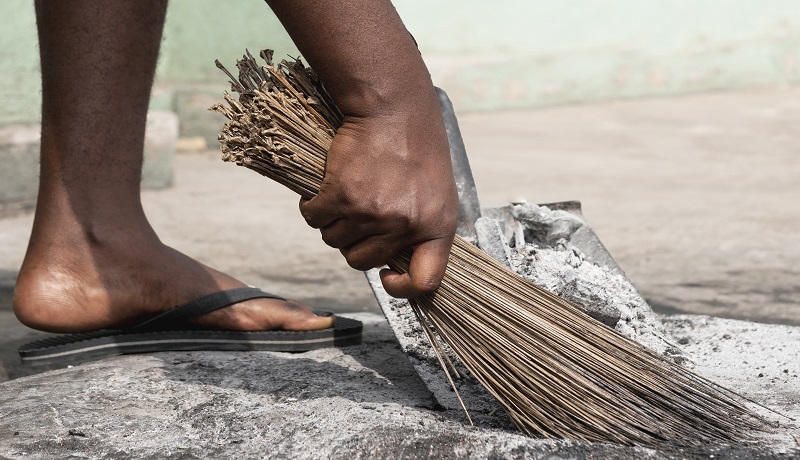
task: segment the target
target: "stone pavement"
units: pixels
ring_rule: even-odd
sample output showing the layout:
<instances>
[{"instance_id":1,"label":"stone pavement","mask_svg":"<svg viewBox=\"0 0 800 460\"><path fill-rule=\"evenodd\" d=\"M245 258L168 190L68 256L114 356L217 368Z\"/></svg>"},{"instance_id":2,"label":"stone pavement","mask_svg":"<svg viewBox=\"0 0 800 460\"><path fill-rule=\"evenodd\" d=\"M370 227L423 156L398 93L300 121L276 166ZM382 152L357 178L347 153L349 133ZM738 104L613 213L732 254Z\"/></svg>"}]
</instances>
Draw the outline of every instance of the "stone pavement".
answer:
<instances>
[{"instance_id":1,"label":"stone pavement","mask_svg":"<svg viewBox=\"0 0 800 460\"><path fill-rule=\"evenodd\" d=\"M644 99L526 111L461 115L460 123L483 206L500 206L520 196L539 202L581 199L585 217L623 269L657 312L685 312L800 325L800 240L795 229L800 228L800 190L796 184L800 173L800 136L795 128L800 120L800 87L707 94L661 99ZM175 186L170 189L144 192L144 206L163 241L211 265L271 291L340 311L378 310L363 276L347 267L337 251L327 248L298 215L296 197L281 187L245 169L221 162L213 151L201 154L181 154L176 160ZM0 358L10 376L20 375L12 349L37 334L19 326L10 313L11 289L24 252L33 215L25 214L0 219Z\"/></svg>"},{"instance_id":2,"label":"stone pavement","mask_svg":"<svg viewBox=\"0 0 800 460\"><path fill-rule=\"evenodd\" d=\"M585 442L536 440L512 431L469 426L460 410L449 411L438 408L397 345L391 330L380 314L362 313L357 316L366 324L363 345L301 353L178 352L113 358L0 383L0 459L55 459L68 458L117 459L254 459L258 458L303 459L598 459L621 460L656 459L790 459L800 455L794 435L800 435L798 424L775 415L769 419L777 423L751 448L708 446L699 449L663 448L655 450ZM767 325L689 315L671 317L666 326L683 341L698 363L697 371L795 419L800 416L800 363L792 358L800 354L800 327ZM483 419L502 414L481 414Z\"/></svg>"},{"instance_id":3,"label":"stone pavement","mask_svg":"<svg viewBox=\"0 0 800 460\"><path fill-rule=\"evenodd\" d=\"M800 227L797 179L800 175L800 137L796 129L800 116L800 88L784 88L611 102L528 111L463 115L459 119L483 206L499 206L522 195L530 201L545 202L580 199L588 222L655 310L665 313L694 313L800 326L800 243L796 229ZM250 171L220 162L214 152L177 157L175 188L144 192L144 206L162 240L206 263L273 292L337 311L377 311L377 305L362 274L349 269L336 251L324 246L314 230L306 228L297 211L297 199L289 192ZM0 380L41 371L19 368L14 350L20 343L44 335L20 326L10 311L10 299L16 272L23 257L32 215L22 214L0 219Z\"/></svg>"}]
</instances>

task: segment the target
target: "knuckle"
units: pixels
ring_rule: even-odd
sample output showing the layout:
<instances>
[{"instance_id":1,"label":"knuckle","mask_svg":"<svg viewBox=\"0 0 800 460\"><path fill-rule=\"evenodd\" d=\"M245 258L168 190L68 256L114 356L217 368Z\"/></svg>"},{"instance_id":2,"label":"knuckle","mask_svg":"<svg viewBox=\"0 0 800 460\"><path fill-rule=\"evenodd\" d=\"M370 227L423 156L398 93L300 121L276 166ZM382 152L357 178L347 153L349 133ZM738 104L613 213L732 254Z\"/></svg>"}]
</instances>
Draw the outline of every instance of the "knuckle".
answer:
<instances>
[{"instance_id":1,"label":"knuckle","mask_svg":"<svg viewBox=\"0 0 800 460\"><path fill-rule=\"evenodd\" d=\"M365 263L353 263L349 264L353 269L361 271L367 271L373 268L372 265Z\"/></svg>"},{"instance_id":2,"label":"knuckle","mask_svg":"<svg viewBox=\"0 0 800 460\"><path fill-rule=\"evenodd\" d=\"M338 239L334 237L334 236L330 234L325 232L321 232L321 236L324 243L330 247L338 249L341 245Z\"/></svg>"},{"instance_id":3,"label":"knuckle","mask_svg":"<svg viewBox=\"0 0 800 460\"><path fill-rule=\"evenodd\" d=\"M348 265L352 268L361 271L365 271L374 268L368 262L362 259L356 258L347 258Z\"/></svg>"},{"instance_id":4,"label":"knuckle","mask_svg":"<svg viewBox=\"0 0 800 460\"><path fill-rule=\"evenodd\" d=\"M308 225L313 228L318 228L318 226L315 221L315 220L311 211L307 209L301 209L301 214L305 221L307 225Z\"/></svg>"},{"instance_id":5,"label":"knuckle","mask_svg":"<svg viewBox=\"0 0 800 460\"><path fill-rule=\"evenodd\" d=\"M390 196L364 196L363 189L361 192L362 198L358 201L353 203L352 211L359 216L363 220L389 223L394 227L401 228L409 228L418 220L417 213L413 206L409 206L402 201L398 201L396 197Z\"/></svg>"},{"instance_id":6,"label":"knuckle","mask_svg":"<svg viewBox=\"0 0 800 460\"><path fill-rule=\"evenodd\" d=\"M418 228L422 222L421 209L413 207L409 207L409 208L397 210L397 214L396 218L399 222L403 224L405 228L410 229Z\"/></svg>"},{"instance_id":7,"label":"knuckle","mask_svg":"<svg viewBox=\"0 0 800 460\"><path fill-rule=\"evenodd\" d=\"M419 292L427 294L435 292L439 287L441 283L441 279L431 276L427 276L419 278L412 279L412 288Z\"/></svg>"},{"instance_id":8,"label":"knuckle","mask_svg":"<svg viewBox=\"0 0 800 460\"><path fill-rule=\"evenodd\" d=\"M364 271L369 270L382 264L376 262L376 259L363 251L353 251L341 250L342 253L350 267L357 270Z\"/></svg>"},{"instance_id":9,"label":"knuckle","mask_svg":"<svg viewBox=\"0 0 800 460\"><path fill-rule=\"evenodd\" d=\"M335 203L337 207L348 209L358 207L364 196L364 190L361 188L354 182L339 183L338 185Z\"/></svg>"}]
</instances>

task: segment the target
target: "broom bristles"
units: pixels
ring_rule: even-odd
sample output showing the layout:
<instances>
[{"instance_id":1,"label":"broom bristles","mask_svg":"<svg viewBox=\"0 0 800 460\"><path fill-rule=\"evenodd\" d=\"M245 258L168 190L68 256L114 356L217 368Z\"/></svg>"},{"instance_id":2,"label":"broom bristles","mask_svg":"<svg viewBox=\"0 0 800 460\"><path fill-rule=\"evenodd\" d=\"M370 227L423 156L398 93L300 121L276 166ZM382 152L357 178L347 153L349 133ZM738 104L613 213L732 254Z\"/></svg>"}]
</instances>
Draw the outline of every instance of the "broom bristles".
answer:
<instances>
[{"instance_id":1,"label":"broom bristles","mask_svg":"<svg viewBox=\"0 0 800 460\"><path fill-rule=\"evenodd\" d=\"M666 442L684 445L715 443L741 444L752 439L751 432L763 428L766 421L744 406L743 398L639 345L583 313L578 307L513 273L467 241L456 236L443 281L436 293L409 300L451 382L452 377L444 361L449 359L437 341L437 334L469 371L500 403L521 431L534 436L615 442L651 446ZM236 79L216 61L231 79L232 90L240 94L238 100L226 94L227 106L219 104L211 108L229 119L219 137L224 160L243 165L282 184L306 198L315 196L324 175L326 152L343 117L314 74L299 59L273 66L271 50L260 53L268 65L261 67L248 52L237 64L240 74ZM390 268L402 272L407 271L411 252L405 251L389 261Z\"/></svg>"}]
</instances>

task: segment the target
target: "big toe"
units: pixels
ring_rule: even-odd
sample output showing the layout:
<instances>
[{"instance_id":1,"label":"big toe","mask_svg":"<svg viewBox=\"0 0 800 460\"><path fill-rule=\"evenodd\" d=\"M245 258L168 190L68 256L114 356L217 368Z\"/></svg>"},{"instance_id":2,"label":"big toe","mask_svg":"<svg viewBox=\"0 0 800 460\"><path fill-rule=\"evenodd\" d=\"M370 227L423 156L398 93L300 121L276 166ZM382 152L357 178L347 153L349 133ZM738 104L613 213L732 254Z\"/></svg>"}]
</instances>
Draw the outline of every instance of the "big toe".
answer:
<instances>
[{"instance_id":1,"label":"big toe","mask_svg":"<svg viewBox=\"0 0 800 460\"><path fill-rule=\"evenodd\" d=\"M290 300L268 299L253 299L224 308L202 316L193 321L197 324L221 329L246 331L275 330L301 331L306 330L317 330L332 327L335 321L335 317L315 314L310 308L296 301Z\"/></svg>"},{"instance_id":2,"label":"big toe","mask_svg":"<svg viewBox=\"0 0 800 460\"><path fill-rule=\"evenodd\" d=\"M335 317L331 314L317 314L310 308L296 301L288 300L282 302L277 307L274 303L270 302L271 305L265 306L268 323L270 329L279 329L291 331L316 330L328 328L332 327L335 321Z\"/></svg>"}]
</instances>

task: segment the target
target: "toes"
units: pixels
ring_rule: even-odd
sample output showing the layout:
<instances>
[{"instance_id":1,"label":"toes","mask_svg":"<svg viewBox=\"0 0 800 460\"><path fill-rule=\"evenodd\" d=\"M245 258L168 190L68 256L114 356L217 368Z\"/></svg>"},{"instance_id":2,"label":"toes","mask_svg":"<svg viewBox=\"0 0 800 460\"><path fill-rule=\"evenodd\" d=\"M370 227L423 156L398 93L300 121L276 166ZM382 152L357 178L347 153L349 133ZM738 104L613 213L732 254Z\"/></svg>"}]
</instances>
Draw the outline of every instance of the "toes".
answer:
<instances>
[{"instance_id":1,"label":"toes","mask_svg":"<svg viewBox=\"0 0 800 460\"><path fill-rule=\"evenodd\" d=\"M280 330L293 331L315 330L324 329L332 327L335 321L335 316L320 316L315 314L312 309L296 301L290 300L268 299L253 299L229 306L204 315L191 321L193 323L204 326L223 330L254 331Z\"/></svg>"},{"instance_id":2,"label":"toes","mask_svg":"<svg viewBox=\"0 0 800 460\"><path fill-rule=\"evenodd\" d=\"M308 307L296 301L290 300L264 299L256 299L234 305L210 314L203 317L203 322L225 329L249 331L270 330L277 330L298 331L323 329L332 327L335 321L335 316L318 316ZM221 313L224 317L216 316Z\"/></svg>"},{"instance_id":3,"label":"toes","mask_svg":"<svg viewBox=\"0 0 800 460\"><path fill-rule=\"evenodd\" d=\"M335 321L335 316L320 316L316 314L309 308L295 301L286 300L280 308L273 308L272 312L275 318L274 324L278 325L278 329L293 331L312 330L318 330L332 327Z\"/></svg>"}]
</instances>

